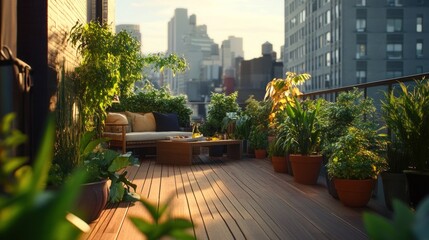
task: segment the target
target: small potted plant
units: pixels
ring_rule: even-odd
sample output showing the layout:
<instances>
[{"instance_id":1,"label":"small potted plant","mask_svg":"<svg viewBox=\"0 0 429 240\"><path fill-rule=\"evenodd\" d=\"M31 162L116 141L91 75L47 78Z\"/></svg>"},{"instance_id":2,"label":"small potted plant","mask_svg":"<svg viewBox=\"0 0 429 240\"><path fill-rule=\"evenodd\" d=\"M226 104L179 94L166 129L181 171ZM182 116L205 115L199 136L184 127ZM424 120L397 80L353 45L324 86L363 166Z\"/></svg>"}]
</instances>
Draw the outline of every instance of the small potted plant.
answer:
<instances>
[{"instance_id":1,"label":"small potted plant","mask_svg":"<svg viewBox=\"0 0 429 240\"><path fill-rule=\"evenodd\" d=\"M286 173L287 173L288 169L287 166L288 158L286 154L287 150L285 149L284 140L280 138L277 138L270 142L268 148L268 153L271 159L272 164L275 172Z\"/></svg>"},{"instance_id":2,"label":"small potted plant","mask_svg":"<svg viewBox=\"0 0 429 240\"><path fill-rule=\"evenodd\" d=\"M129 181L126 177L128 171L118 172L128 166L138 164L138 160L129 153L125 154L121 154L113 150L107 149L102 145L106 143L107 139L103 138L94 139L95 132L86 132L83 136L80 143L80 162L79 166L87 173L88 178L86 182L82 187L82 192L76 203L76 214L83 219L90 222L98 218L105 205L108 201L113 203L123 201L137 201L140 197L135 192L131 192L130 189L136 190L136 185ZM110 188L107 187L107 180L110 180Z\"/></svg>"},{"instance_id":3,"label":"small potted plant","mask_svg":"<svg viewBox=\"0 0 429 240\"><path fill-rule=\"evenodd\" d=\"M347 133L338 139L332 150L332 154L327 166L328 175L332 178L340 200L345 206L356 207L362 207L366 205L370 199L375 182L379 173L387 168L386 160L381 155L383 150L385 150L385 140L383 134L378 134L376 130L366 127L359 128L352 126L347 129Z\"/></svg>"},{"instance_id":4,"label":"small potted plant","mask_svg":"<svg viewBox=\"0 0 429 240\"><path fill-rule=\"evenodd\" d=\"M268 144L268 133L266 129L261 126L252 127L249 138L250 143L250 147L254 149L255 153L255 158L260 159L264 159L266 156Z\"/></svg>"},{"instance_id":5,"label":"small potted plant","mask_svg":"<svg viewBox=\"0 0 429 240\"><path fill-rule=\"evenodd\" d=\"M301 103L296 97L293 102L287 105L285 109L286 116L284 131L285 140L290 147L290 152L289 159L291 163L294 179L297 182L302 184L313 185L317 183L323 156L317 153L320 140L319 138L320 132L318 127L317 116L320 105L320 101L313 105L314 102L308 101Z\"/></svg>"}]
</instances>

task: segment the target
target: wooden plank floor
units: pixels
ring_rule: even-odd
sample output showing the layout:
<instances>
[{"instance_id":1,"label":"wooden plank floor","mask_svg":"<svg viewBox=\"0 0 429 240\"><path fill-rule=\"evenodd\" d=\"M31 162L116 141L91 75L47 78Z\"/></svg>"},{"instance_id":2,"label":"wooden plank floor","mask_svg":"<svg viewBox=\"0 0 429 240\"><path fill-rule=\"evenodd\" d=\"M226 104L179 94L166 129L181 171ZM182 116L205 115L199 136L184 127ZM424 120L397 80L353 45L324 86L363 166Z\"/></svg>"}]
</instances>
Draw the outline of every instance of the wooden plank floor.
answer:
<instances>
[{"instance_id":1,"label":"wooden plank floor","mask_svg":"<svg viewBox=\"0 0 429 240\"><path fill-rule=\"evenodd\" d=\"M173 197L172 209L172 215L189 218L196 226L190 232L200 239L364 239L368 238L363 228L362 215L363 211L374 211L370 203L368 208L360 209L353 209L342 206L340 202L332 198L322 184L314 186L306 186L295 183L290 175L275 173L269 160L262 160L247 158L240 160L217 159L204 157L202 161L190 166L172 166L155 164L154 159L144 159L139 167L132 167L128 169L129 175L138 186L137 192L143 197L155 203L163 202L171 196ZM99 219L91 224L91 232L84 234L80 239L143 239L142 235L137 231L127 216L138 216L147 219L148 215L140 203L131 204L122 203L107 206Z\"/></svg>"}]
</instances>

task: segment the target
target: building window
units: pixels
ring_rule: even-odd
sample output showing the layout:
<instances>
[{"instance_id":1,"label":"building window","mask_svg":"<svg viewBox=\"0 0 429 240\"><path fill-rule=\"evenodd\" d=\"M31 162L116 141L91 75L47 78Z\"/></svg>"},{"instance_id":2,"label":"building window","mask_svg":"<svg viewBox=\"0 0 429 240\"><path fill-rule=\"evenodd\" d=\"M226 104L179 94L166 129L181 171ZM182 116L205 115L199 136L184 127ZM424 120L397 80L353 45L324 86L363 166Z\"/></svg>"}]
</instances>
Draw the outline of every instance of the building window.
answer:
<instances>
[{"instance_id":1,"label":"building window","mask_svg":"<svg viewBox=\"0 0 429 240\"><path fill-rule=\"evenodd\" d=\"M416 72L417 74L422 73L423 73L423 66L417 66L416 68Z\"/></svg>"},{"instance_id":2,"label":"building window","mask_svg":"<svg viewBox=\"0 0 429 240\"><path fill-rule=\"evenodd\" d=\"M422 32L423 30L423 16L418 16L416 19L416 32Z\"/></svg>"},{"instance_id":3,"label":"building window","mask_svg":"<svg viewBox=\"0 0 429 240\"><path fill-rule=\"evenodd\" d=\"M416 57L419 58L423 57L423 41L424 40L421 39L417 40L416 45Z\"/></svg>"},{"instance_id":4,"label":"building window","mask_svg":"<svg viewBox=\"0 0 429 240\"><path fill-rule=\"evenodd\" d=\"M364 83L366 83L367 80L366 77L367 79L366 75L366 71L364 70L358 70L360 71L356 71L356 80L357 84Z\"/></svg>"},{"instance_id":5,"label":"building window","mask_svg":"<svg viewBox=\"0 0 429 240\"><path fill-rule=\"evenodd\" d=\"M401 32L402 30L402 19L397 18L395 19L387 19L387 24L386 31L389 32Z\"/></svg>"},{"instance_id":6,"label":"building window","mask_svg":"<svg viewBox=\"0 0 429 240\"><path fill-rule=\"evenodd\" d=\"M356 31L361 32L367 31L366 30L366 19L356 19Z\"/></svg>"},{"instance_id":7,"label":"building window","mask_svg":"<svg viewBox=\"0 0 429 240\"><path fill-rule=\"evenodd\" d=\"M357 0L356 2L356 6L366 6L366 0Z\"/></svg>"},{"instance_id":8,"label":"building window","mask_svg":"<svg viewBox=\"0 0 429 240\"><path fill-rule=\"evenodd\" d=\"M401 59L402 57L402 43L389 43L391 44L387 44L386 48L387 56L388 59Z\"/></svg>"},{"instance_id":9,"label":"building window","mask_svg":"<svg viewBox=\"0 0 429 240\"><path fill-rule=\"evenodd\" d=\"M401 7L402 5L402 0L387 0L387 5L390 6L397 7Z\"/></svg>"},{"instance_id":10,"label":"building window","mask_svg":"<svg viewBox=\"0 0 429 240\"><path fill-rule=\"evenodd\" d=\"M331 43L331 32L327 32L325 36L326 36L326 43Z\"/></svg>"},{"instance_id":11,"label":"building window","mask_svg":"<svg viewBox=\"0 0 429 240\"><path fill-rule=\"evenodd\" d=\"M331 55L329 51L327 54L326 52L326 66L328 66L328 68L331 64Z\"/></svg>"},{"instance_id":12,"label":"building window","mask_svg":"<svg viewBox=\"0 0 429 240\"><path fill-rule=\"evenodd\" d=\"M329 24L330 24L331 20L331 12L329 9L326 13L326 23Z\"/></svg>"},{"instance_id":13,"label":"building window","mask_svg":"<svg viewBox=\"0 0 429 240\"><path fill-rule=\"evenodd\" d=\"M386 62L386 77L388 78L392 78L401 77L403 74L403 63L398 61L394 61L396 62Z\"/></svg>"},{"instance_id":14,"label":"building window","mask_svg":"<svg viewBox=\"0 0 429 240\"><path fill-rule=\"evenodd\" d=\"M360 59L366 57L366 44L364 43L359 43L361 44L357 44L356 53L356 59Z\"/></svg>"}]
</instances>

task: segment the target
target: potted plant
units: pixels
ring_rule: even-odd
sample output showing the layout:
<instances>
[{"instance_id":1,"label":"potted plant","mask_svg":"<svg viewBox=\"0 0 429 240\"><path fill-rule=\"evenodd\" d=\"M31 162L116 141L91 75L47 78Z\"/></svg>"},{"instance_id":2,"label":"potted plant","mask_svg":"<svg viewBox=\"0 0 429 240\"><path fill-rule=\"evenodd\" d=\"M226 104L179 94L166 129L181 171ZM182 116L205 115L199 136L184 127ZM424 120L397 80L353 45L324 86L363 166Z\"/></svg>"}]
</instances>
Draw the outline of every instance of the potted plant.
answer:
<instances>
[{"instance_id":1,"label":"potted plant","mask_svg":"<svg viewBox=\"0 0 429 240\"><path fill-rule=\"evenodd\" d=\"M136 185L129 181L126 177L127 171L120 173L118 171L128 166L138 164L138 160L129 154L120 154L113 150L107 149L102 145L106 143L107 139L103 138L94 139L95 132L86 132L83 136L80 143L80 166L87 174L88 178L86 182L82 187L82 192L76 203L76 214L86 221L90 222L98 218L101 212L104 208L107 201L115 203L125 200L128 201L137 201L140 197L135 192L131 192L130 189L136 190ZM107 180L110 180L110 188L107 187Z\"/></svg>"},{"instance_id":2,"label":"potted plant","mask_svg":"<svg viewBox=\"0 0 429 240\"><path fill-rule=\"evenodd\" d=\"M400 88L399 95L395 97L395 90L386 94L386 99L382 104L383 116L387 126L391 131L394 138L399 142L403 152L406 156L404 157L409 165L409 170L405 171L407 177L410 202L412 206L416 207L423 198L429 195L429 162L428 160L429 152L429 82L426 78L415 83L412 90L404 84L400 82Z\"/></svg>"},{"instance_id":3,"label":"potted plant","mask_svg":"<svg viewBox=\"0 0 429 240\"><path fill-rule=\"evenodd\" d=\"M208 105L207 119L201 126L200 130L204 136L208 137L212 137L219 134L223 134L222 129L223 124L223 120L229 112L239 112L239 106L236 100L238 95L237 91L229 95L225 95L225 93L212 93L210 102ZM209 149L209 156L222 156L224 151L224 146L210 146Z\"/></svg>"},{"instance_id":4,"label":"potted plant","mask_svg":"<svg viewBox=\"0 0 429 240\"><path fill-rule=\"evenodd\" d=\"M375 181L379 173L387 168L386 160L381 155L383 150L385 150L385 143L383 135L377 133L377 131L369 127L363 127L359 128L352 126L347 129L347 133L339 138L333 148L332 154L327 166L328 175L332 178L340 200L345 206L356 207L362 207L367 204L371 196Z\"/></svg>"},{"instance_id":5,"label":"potted plant","mask_svg":"<svg viewBox=\"0 0 429 240\"><path fill-rule=\"evenodd\" d=\"M260 159L264 159L266 156L268 144L268 133L266 129L261 126L256 126L251 129L250 136L249 135L250 146L254 149L255 153L255 158Z\"/></svg>"},{"instance_id":6,"label":"potted plant","mask_svg":"<svg viewBox=\"0 0 429 240\"><path fill-rule=\"evenodd\" d=\"M285 112L286 114L284 138L290 148L291 153L289 157L295 181L299 183L311 185L316 184L320 170L323 156L317 153L317 149L319 145L319 140L320 131L318 127L317 118L318 111L320 106L320 101L315 104L311 101L308 101L301 103L296 97L293 103L286 105Z\"/></svg>"},{"instance_id":7,"label":"potted plant","mask_svg":"<svg viewBox=\"0 0 429 240\"><path fill-rule=\"evenodd\" d=\"M286 173L288 172L287 161L288 163L288 156L286 153L287 151L284 146L284 140L280 138L278 138L273 141L269 143L268 149L268 153L271 159L272 164L275 172Z\"/></svg>"},{"instance_id":8,"label":"potted plant","mask_svg":"<svg viewBox=\"0 0 429 240\"><path fill-rule=\"evenodd\" d=\"M351 91L340 93L335 102L330 102L324 101L320 109L321 142L321 150L324 157L323 163L326 166L328 160L332 154L333 148L340 137L345 135L350 126L360 126L365 123L365 119L373 119L375 115L376 110L372 99L363 97L363 92L355 88ZM326 171L324 171L328 191L334 198L338 198L335 188Z\"/></svg>"}]
</instances>

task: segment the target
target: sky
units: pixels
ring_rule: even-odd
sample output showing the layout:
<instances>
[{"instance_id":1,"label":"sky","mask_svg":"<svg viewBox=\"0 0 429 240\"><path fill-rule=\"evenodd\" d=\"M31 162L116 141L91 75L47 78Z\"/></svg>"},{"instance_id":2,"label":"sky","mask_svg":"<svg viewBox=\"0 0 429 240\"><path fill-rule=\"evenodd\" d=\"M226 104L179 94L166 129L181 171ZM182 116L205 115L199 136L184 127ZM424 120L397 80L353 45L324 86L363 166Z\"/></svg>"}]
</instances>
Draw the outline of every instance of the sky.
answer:
<instances>
[{"instance_id":1,"label":"sky","mask_svg":"<svg viewBox=\"0 0 429 240\"><path fill-rule=\"evenodd\" d=\"M219 45L230 36L241 37L243 41L244 58L247 60L261 56L261 45L267 41L273 44L273 50L277 52L277 56L280 57L280 48L284 43L284 0L168 0L116 0L116 24L139 24L142 37L142 49L145 54L150 53L165 52L167 49L167 27L168 23L174 15L175 8L186 8L188 11L188 16L195 13L197 20L197 25L206 25L208 35Z\"/></svg>"}]
</instances>

